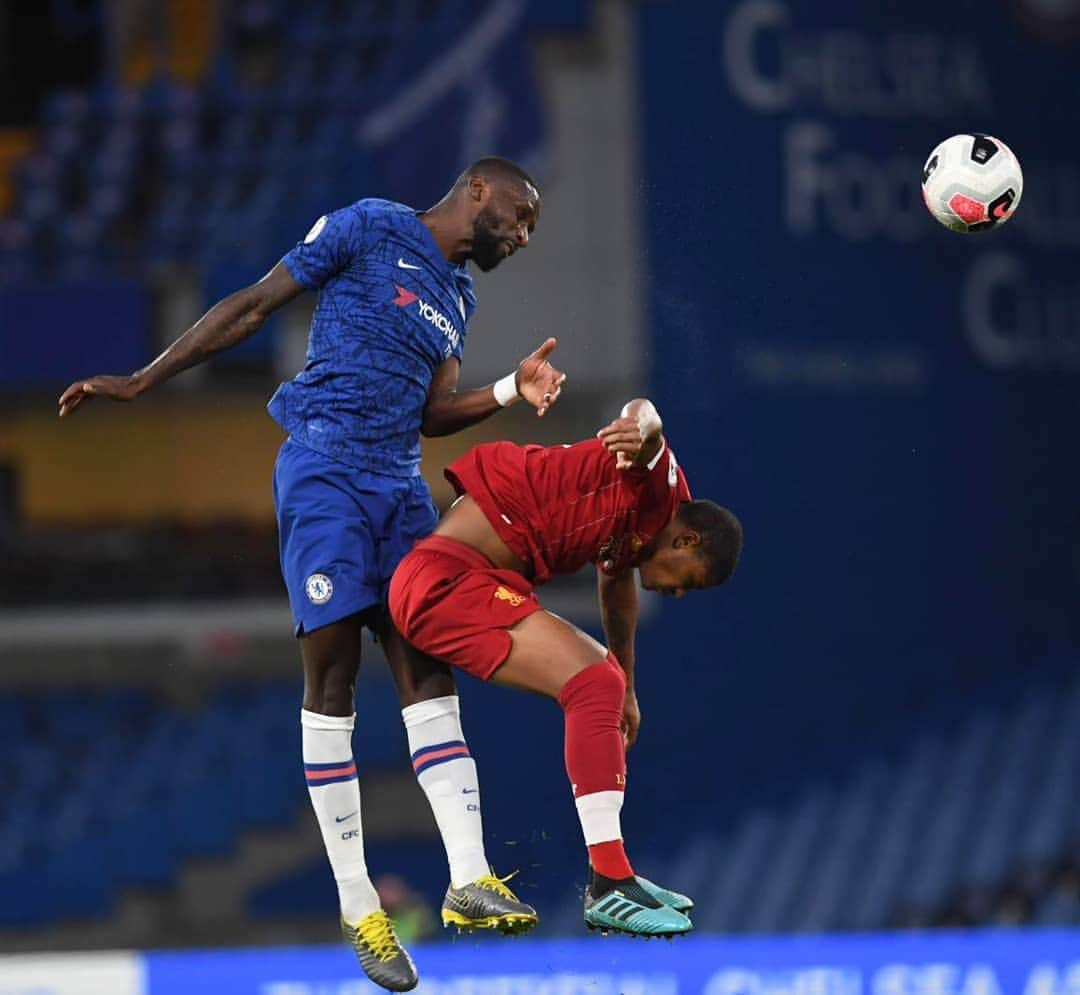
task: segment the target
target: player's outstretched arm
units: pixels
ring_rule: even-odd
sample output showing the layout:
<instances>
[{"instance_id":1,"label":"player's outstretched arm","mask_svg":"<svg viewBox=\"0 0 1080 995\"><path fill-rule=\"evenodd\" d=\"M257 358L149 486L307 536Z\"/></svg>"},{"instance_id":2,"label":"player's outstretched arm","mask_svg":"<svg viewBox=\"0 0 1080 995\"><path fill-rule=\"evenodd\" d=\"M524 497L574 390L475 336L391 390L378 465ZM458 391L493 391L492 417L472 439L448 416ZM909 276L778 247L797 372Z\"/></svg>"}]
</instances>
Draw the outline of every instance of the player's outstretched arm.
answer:
<instances>
[{"instance_id":1,"label":"player's outstretched arm","mask_svg":"<svg viewBox=\"0 0 1080 995\"><path fill-rule=\"evenodd\" d=\"M268 274L255 284L234 293L221 300L147 366L129 375L112 376L104 375L77 381L67 388L59 399L59 415L64 418L83 402L101 396L120 401L130 401L156 385L253 335L271 313L304 291L280 261Z\"/></svg>"},{"instance_id":2,"label":"player's outstretched arm","mask_svg":"<svg viewBox=\"0 0 1080 995\"><path fill-rule=\"evenodd\" d=\"M430 388L421 426L422 434L429 437L449 435L482 421L500 409L523 398L536 408L538 416L542 416L558 399L567 376L551 365L547 358L557 345L557 339L549 338L538 349L523 360L514 372L496 383L480 388L461 391L457 390L460 362L454 357L447 358L436 371Z\"/></svg>"},{"instance_id":3,"label":"player's outstretched arm","mask_svg":"<svg viewBox=\"0 0 1080 995\"><path fill-rule=\"evenodd\" d=\"M662 423L658 411L648 398L636 398L625 404L619 417L598 431L597 435L609 452L615 455L617 467L621 469L648 466L658 453L662 445Z\"/></svg>"},{"instance_id":4,"label":"player's outstretched arm","mask_svg":"<svg viewBox=\"0 0 1080 995\"><path fill-rule=\"evenodd\" d=\"M631 746L637 737L641 719L634 683L635 653L634 645L638 614L638 596L634 569L628 569L612 576L598 569L598 592L602 624L608 648L619 662L626 674L627 688L623 711L622 724L627 747Z\"/></svg>"}]
</instances>

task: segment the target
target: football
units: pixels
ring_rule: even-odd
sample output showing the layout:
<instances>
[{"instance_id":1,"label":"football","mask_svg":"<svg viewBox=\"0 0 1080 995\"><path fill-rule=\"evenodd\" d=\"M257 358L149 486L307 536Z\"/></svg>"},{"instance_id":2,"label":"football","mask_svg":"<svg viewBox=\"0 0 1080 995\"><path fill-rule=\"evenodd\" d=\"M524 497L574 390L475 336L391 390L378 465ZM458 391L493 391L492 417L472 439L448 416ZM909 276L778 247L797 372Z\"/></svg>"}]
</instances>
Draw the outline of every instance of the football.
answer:
<instances>
[{"instance_id":1,"label":"football","mask_svg":"<svg viewBox=\"0 0 1080 995\"><path fill-rule=\"evenodd\" d=\"M956 134L941 142L930 154L923 169L922 192L926 206L935 219L950 230L963 233L983 232L1001 226L1014 214L1021 200L1023 181L1020 164L1008 146L999 139L983 134Z\"/></svg>"}]
</instances>

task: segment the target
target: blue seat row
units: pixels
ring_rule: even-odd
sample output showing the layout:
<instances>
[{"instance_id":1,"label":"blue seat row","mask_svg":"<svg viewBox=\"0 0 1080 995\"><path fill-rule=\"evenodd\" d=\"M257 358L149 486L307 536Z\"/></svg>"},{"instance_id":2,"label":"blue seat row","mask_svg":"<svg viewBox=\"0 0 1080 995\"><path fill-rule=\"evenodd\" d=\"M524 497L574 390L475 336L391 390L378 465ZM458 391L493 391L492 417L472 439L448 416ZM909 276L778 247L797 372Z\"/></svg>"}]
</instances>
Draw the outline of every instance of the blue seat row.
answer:
<instances>
[{"instance_id":1,"label":"blue seat row","mask_svg":"<svg viewBox=\"0 0 1080 995\"><path fill-rule=\"evenodd\" d=\"M200 709L185 712L141 691L61 692L0 696L0 719L12 742L7 789L0 801L0 924L21 926L107 912L124 887L170 888L183 861L192 857L229 856L243 830L290 827L307 803L301 764L298 682L222 688ZM407 752L394 689L388 680L361 681L362 715L355 739L361 770L405 767ZM26 898L26 882L33 880L33 899Z\"/></svg>"}]
</instances>

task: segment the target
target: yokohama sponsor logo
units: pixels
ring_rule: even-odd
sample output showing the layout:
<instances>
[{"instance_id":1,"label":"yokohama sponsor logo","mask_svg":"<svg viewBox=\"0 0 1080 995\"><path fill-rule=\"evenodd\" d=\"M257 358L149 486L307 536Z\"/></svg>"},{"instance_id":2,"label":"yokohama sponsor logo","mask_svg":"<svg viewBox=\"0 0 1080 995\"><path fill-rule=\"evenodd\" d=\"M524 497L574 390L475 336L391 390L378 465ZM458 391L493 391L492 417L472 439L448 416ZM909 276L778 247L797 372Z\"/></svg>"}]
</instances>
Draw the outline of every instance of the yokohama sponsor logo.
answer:
<instances>
[{"instance_id":1,"label":"yokohama sponsor logo","mask_svg":"<svg viewBox=\"0 0 1080 995\"><path fill-rule=\"evenodd\" d=\"M457 336L456 330L452 322L444 315L432 306L421 299L418 301L421 317L428 321L444 334L456 340Z\"/></svg>"},{"instance_id":2,"label":"yokohama sponsor logo","mask_svg":"<svg viewBox=\"0 0 1080 995\"><path fill-rule=\"evenodd\" d=\"M453 323L445 315L423 300L416 294L399 285L394 284L398 295L391 302L400 308L408 307L415 302L419 308L420 316L431 324L446 336L454 349L458 346L460 337L458 332Z\"/></svg>"}]
</instances>

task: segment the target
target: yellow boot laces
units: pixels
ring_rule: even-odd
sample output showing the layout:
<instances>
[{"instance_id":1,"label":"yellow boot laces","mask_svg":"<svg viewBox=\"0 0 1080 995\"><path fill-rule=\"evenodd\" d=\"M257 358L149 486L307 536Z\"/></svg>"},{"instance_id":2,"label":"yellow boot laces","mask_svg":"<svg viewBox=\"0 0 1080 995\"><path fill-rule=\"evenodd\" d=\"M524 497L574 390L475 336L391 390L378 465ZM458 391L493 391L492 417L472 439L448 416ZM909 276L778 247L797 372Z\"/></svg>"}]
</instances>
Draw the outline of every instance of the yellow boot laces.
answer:
<instances>
[{"instance_id":1,"label":"yellow boot laces","mask_svg":"<svg viewBox=\"0 0 1080 995\"><path fill-rule=\"evenodd\" d=\"M515 871L503 878L499 878L493 874L486 875L478 879L475 883L476 887L492 891L507 899L514 901L518 901L517 896L506 886L506 882L515 877L519 871Z\"/></svg>"},{"instance_id":2,"label":"yellow boot laces","mask_svg":"<svg viewBox=\"0 0 1080 995\"><path fill-rule=\"evenodd\" d=\"M400 952L400 945L395 933L392 922L386 912L380 909L366 916L356 924L356 930L360 938L370 949L378 961L383 962L391 960Z\"/></svg>"}]
</instances>

